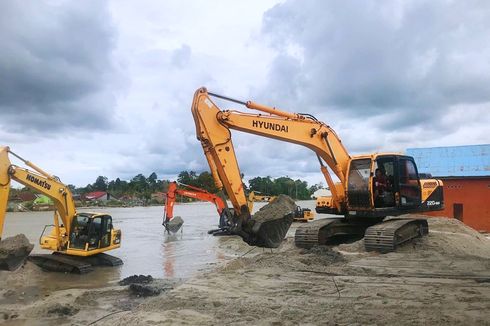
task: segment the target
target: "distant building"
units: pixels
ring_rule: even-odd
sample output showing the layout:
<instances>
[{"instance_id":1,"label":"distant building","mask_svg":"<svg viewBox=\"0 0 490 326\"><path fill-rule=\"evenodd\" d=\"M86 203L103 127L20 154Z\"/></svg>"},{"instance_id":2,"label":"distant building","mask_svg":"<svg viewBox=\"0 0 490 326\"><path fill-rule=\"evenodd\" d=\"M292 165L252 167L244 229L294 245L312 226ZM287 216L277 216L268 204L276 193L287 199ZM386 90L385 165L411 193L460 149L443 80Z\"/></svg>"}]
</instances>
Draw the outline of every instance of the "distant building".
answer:
<instances>
[{"instance_id":1,"label":"distant building","mask_svg":"<svg viewBox=\"0 0 490 326\"><path fill-rule=\"evenodd\" d=\"M29 201L34 201L37 197L34 193L28 192L21 192L9 199L12 201L24 202Z\"/></svg>"},{"instance_id":2,"label":"distant building","mask_svg":"<svg viewBox=\"0 0 490 326\"><path fill-rule=\"evenodd\" d=\"M96 192L91 192L84 195L85 199L89 201L100 201L105 202L112 199L116 199L110 193L103 191L94 191Z\"/></svg>"},{"instance_id":3,"label":"distant building","mask_svg":"<svg viewBox=\"0 0 490 326\"><path fill-rule=\"evenodd\" d=\"M481 145L423 148L415 148L407 149L407 154L414 157L419 173L431 174L435 178L441 179L444 183L444 194L445 210L437 212L431 212L430 215L452 217L462 221L476 230L484 232L490 232L490 144Z\"/></svg>"},{"instance_id":4,"label":"distant building","mask_svg":"<svg viewBox=\"0 0 490 326\"><path fill-rule=\"evenodd\" d=\"M54 210L55 207L53 202L52 199L45 195L38 195L36 199L35 199L33 203L32 210L37 211L43 211Z\"/></svg>"}]
</instances>

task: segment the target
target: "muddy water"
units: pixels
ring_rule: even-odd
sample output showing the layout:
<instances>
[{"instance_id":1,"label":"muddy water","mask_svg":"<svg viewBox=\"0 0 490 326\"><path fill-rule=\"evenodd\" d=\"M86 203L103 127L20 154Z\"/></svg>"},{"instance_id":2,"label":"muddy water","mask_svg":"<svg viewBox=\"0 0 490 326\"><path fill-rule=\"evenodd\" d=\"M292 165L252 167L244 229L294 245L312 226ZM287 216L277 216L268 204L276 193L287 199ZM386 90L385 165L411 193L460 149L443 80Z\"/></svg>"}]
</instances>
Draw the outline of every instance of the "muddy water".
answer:
<instances>
[{"instance_id":1,"label":"muddy water","mask_svg":"<svg viewBox=\"0 0 490 326\"><path fill-rule=\"evenodd\" d=\"M236 237L215 237L207 234L208 230L214 228L218 222L217 214L214 206L208 203L197 202L188 204L176 204L173 215L180 215L184 220L183 230L175 235L165 234L162 224L162 206L125 208L107 208L79 209L79 211L93 211L106 213L112 216L115 227L122 229L123 239L121 248L109 253L124 260L124 265L113 268L99 268L87 275L61 275L57 273L43 273L39 281L45 287L49 285L50 290L55 290L73 287L99 287L105 284L116 282L125 277L135 274L147 274L160 278L188 278L203 270L208 270L218 264L242 254L250 249L246 244ZM47 253L39 247L38 243L41 232L46 224L52 224L52 212L30 212L26 213L8 213L3 237L24 233L35 246L33 253ZM314 208L314 201L298 202L303 207ZM265 203L256 203L255 209L260 208Z\"/></svg>"}]
</instances>

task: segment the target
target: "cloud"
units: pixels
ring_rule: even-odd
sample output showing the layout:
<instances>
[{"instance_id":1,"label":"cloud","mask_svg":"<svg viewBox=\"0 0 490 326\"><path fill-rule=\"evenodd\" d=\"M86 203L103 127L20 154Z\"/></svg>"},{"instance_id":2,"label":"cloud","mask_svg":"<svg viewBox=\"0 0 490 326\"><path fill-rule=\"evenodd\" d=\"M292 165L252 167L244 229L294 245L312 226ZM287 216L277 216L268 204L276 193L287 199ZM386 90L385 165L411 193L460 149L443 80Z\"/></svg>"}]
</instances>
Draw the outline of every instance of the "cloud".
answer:
<instances>
[{"instance_id":1,"label":"cloud","mask_svg":"<svg viewBox=\"0 0 490 326\"><path fill-rule=\"evenodd\" d=\"M17 133L54 133L66 130L97 130L109 128L113 122L112 116L115 104L114 89L116 74L115 66L111 54L114 47L116 34L105 1L68 2L55 3L34 1L27 4L12 1L2 2L0 13L0 40L2 45L0 60L0 111L2 129Z\"/></svg>"},{"instance_id":2,"label":"cloud","mask_svg":"<svg viewBox=\"0 0 490 326\"><path fill-rule=\"evenodd\" d=\"M173 178L182 170L209 170L196 136L190 109L193 92L201 85L216 93L278 107L288 111L311 113L334 128L351 154L379 151L403 151L408 147L421 147L488 143L490 99L490 16L487 2L405 1L248 1L242 4L223 0L216 0L212 6L201 1L146 1L144 5L122 0L70 2L56 1L22 3L3 2L0 10L0 138L17 152L70 183L84 185L101 175L128 179L139 173L147 175L154 171L161 177ZM233 138L241 170L248 177L262 175L299 177L315 183L323 179L314 153L300 146L234 132ZM229 103L219 103L222 109L244 109Z\"/></svg>"},{"instance_id":3,"label":"cloud","mask_svg":"<svg viewBox=\"0 0 490 326\"><path fill-rule=\"evenodd\" d=\"M385 115L391 120L378 128L385 132L395 128L407 128L419 124L431 125L451 107L466 104L490 103L490 36L488 32L490 17L490 4L479 1L415 1L411 2L391 1L382 3L375 1L308 1L289 0L274 7L264 14L263 32L278 54L268 76L269 83L262 93L269 95L270 101L281 101L291 107L306 107L310 112L321 113L327 110L340 112L349 119L368 118Z\"/></svg>"}]
</instances>

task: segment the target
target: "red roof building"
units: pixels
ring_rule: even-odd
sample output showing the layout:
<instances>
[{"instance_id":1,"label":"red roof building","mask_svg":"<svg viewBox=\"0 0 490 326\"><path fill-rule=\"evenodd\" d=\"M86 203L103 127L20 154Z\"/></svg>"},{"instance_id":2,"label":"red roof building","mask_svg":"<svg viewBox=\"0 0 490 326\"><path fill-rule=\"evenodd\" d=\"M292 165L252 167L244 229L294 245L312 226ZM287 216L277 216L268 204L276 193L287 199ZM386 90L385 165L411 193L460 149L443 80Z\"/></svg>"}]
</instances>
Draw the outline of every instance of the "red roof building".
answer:
<instances>
[{"instance_id":1,"label":"red roof building","mask_svg":"<svg viewBox=\"0 0 490 326\"><path fill-rule=\"evenodd\" d=\"M108 193L103 191L94 191L96 192L91 192L84 195L84 197L86 200L93 201L107 201L114 198Z\"/></svg>"}]
</instances>

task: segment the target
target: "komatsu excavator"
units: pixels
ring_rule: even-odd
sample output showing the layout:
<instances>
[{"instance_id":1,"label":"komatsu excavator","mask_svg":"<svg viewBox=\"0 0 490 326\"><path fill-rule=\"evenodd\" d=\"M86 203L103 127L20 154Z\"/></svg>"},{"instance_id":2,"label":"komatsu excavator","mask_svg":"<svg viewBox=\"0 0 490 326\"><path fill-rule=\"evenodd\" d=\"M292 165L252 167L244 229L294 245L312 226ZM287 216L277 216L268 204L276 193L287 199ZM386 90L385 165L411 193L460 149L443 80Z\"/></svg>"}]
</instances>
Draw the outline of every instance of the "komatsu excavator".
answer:
<instances>
[{"instance_id":1,"label":"komatsu excavator","mask_svg":"<svg viewBox=\"0 0 490 326\"><path fill-rule=\"evenodd\" d=\"M229 210L227 206L226 201L219 196L211 193L203 189L189 185L179 184L186 189L178 188L177 182L171 182L166 193L164 211L164 218L163 225L167 232L175 233L183 226L183 220L178 216L174 217L173 212L173 208L176 200L176 196L179 195L213 203L216 207L220 219L219 225L219 229L209 231L210 234L227 233L227 227L226 223L229 218Z\"/></svg>"},{"instance_id":2,"label":"komatsu excavator","mask_svg":"<svg viewBox=\"0 0 490 326\"><path fill-rule=\"evenodd\" d=\"M116 266L122 264L122 260L103 253L120 247L121 241L121 231L113 227L111 215L99 213L77 213L70 189L57 177L50 174L11 151L9 147L0 147L0 241L2 235L6 213L11 180L15 181L36 191L47 196L53 200L56 209L54 213L54 223L49 234L44 236L45 227L40 238L40 247L53 252L50 254L31 255L27 258L46 270L55 271L81 273L90 272L96 265ZM6 259L11 261L0 262L0 266L10 269L26 258L14 255ZM10 163L9 155L15 156L34 171Z\"/></svg>"},{"instance_id":3,"label":"komatsu excavator","mask_svg":"<svg viewBox=\"0 0 490 326\"><path fill-rule=\"evenodd\" d=\"M295 234L295 244L300 247L309 247L319 244L325 244L334 237L355 236L365 236L366 250L388 251L393 250L398 244L428 233L427 219L421 218L393 218L382 222L385 217L430 210L439 210L443 208L442 181L434 179L420 180L415 162L412 157L395 153L378 153L355 156L350 155L333 129L310 114L304 113L291 113L249 101L245 102L209 92L203 87L195 92L191 109L195 123L197 137L201 144L216 185L220 189L225 189L233 205L234 209L230 224L234 233L239 235L248 243L252 245L278 247L286 234L291 222L286 216L269 220L267 224L257 224L248 208L231 135L231 129L305 146L315 152L323 175L332 193L326 204L326 212L344 217L317 220L299 227ZM240 104L259 113L251 113L232 110L222 110L212 101L211 97ZM335 183L330 174L329 169L340 181Z\"/></svg>"}]
</instances>

